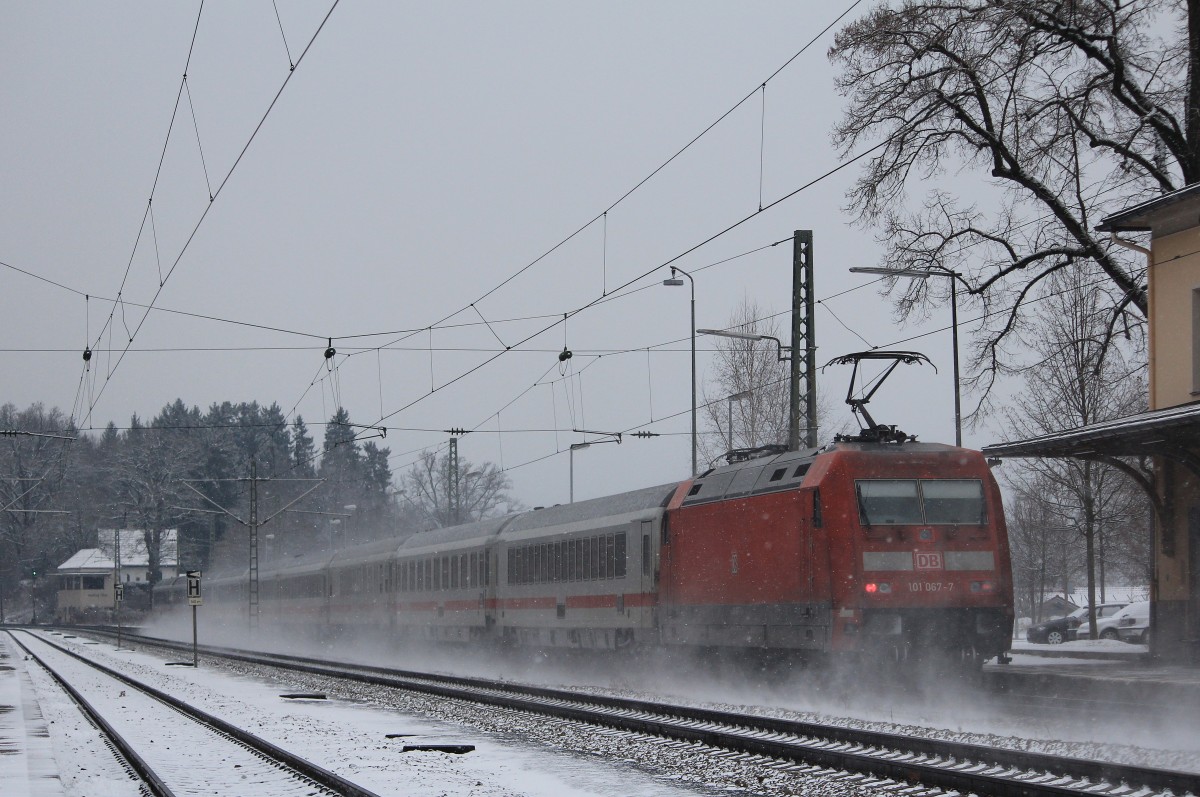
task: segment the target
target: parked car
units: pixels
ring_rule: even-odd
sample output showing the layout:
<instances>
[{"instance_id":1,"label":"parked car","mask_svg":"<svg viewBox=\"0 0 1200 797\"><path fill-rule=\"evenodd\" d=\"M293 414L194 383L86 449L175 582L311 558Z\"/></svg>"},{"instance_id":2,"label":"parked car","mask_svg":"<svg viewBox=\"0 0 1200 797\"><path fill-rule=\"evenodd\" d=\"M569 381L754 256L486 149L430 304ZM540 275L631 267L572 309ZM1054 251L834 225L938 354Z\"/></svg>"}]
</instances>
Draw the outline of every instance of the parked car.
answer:
<instances>
[{"instance_id":1,"label":"parked car","mask_svg":"<svg viewBox=\"0 0 1200 797\"><path fill-rule=\"evenodd\" d=\"M1116 633L1121 640L1132 643L1149 644L1150 638L1150 601L1140 601L1131 604L1114 616Z\"/></svg>"},{"instance_id":2,"label":"parked car","mask_svg":"<svg viewBox=\"0 0 1200 797\"><path fill-rule=\"evenodd\" d=\"M1088 607L1082 607L1067 615L1051 619L1034 625L1027 629L1026 640L1032 643L1038 643L1059 644L1076 638L1077 629L1087 620ZM1123 603L1103 604L1097 608L1098 616L1104 616L1114 614L1127 605Z\"/></svg>"},{"instance_id":3,"label":"parked car","mask_svg":"<svg viewBox=\"0 0 1200 797\"><path fill-rule=\"evenodd\" d=\"M1104 604L1098 607L1096 615L1097 623L1097 637L1103 639L1118 639L1115 624L1116 616L1127 607L1129 603L1115 603L1113 604ZM1072 639L1090 639L1090 629L1085 611L1077 627L1071 636Z\"/></svg>"}]
</instances>

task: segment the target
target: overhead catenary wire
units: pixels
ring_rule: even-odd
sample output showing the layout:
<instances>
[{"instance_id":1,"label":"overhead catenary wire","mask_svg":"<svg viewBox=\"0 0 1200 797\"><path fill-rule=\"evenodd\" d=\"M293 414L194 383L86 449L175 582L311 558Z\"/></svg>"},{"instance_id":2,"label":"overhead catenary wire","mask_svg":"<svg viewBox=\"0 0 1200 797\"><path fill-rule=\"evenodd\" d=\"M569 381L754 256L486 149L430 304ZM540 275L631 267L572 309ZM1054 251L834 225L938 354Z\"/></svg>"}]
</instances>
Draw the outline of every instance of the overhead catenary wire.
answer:
<instances>
[{"instance_id":1,"label":"overhead catenary wire","mask_svg":"<svg viewBox=\"0 0 1200 797\"><path fill-rule=\"evenodd\" d=\"M296 72L294 68L290 70L227 172L215 189L210 192L210 199L153 295L148 308L129 335L126 347L109 368L108 373L88 409L89 417L124 359L125 354L141 329L162 292L182 260L208 216L209 212L239 166ZM301 64L341 0L333 0L331 6L295 62L295 66ZM170 137L170 128L163 148L147 208L148 215L162 167ZM190 64L199 25L200 14L198 13L187 60ZM122 281L122 286L117 295L121 298L133 259L132 253ZM172 113L171 128L179 105L179 95ZM187 69L185 65L180 94L186 85ZM144 230L145 220L144 214L142 225ZM135 242L134 253L137 247Z\"/></svg>"},{"instance_id":2,"label":"overhead catenary wire","mask_svg":"<svg viewBox=\"0 0 1200 797\"><path fill-rule=\"evenodd\" d=\"M383 408L381 407L380 413L382 418L384 414ZM429 348L431 352L433 351L433 347L431 345ZM374 349L377 353L378 354L379 349ZM761 165L760 167L760 179L761 177ZM432 363L431 365L431 375L432 373ZM760 186L760 195L761 193L761 184ZM765 83L764 82L763 87L765 87ZM649 352L649 349L647 349L647 352ZM761 206L761 202L760 200L760 204ZM764 98L765 100L765 95ZM481 316L482 318L482 313ZM441 350L440 348L439 351ZM368 350L363 350L366 351Z\"/></svg>"}]
</instances>

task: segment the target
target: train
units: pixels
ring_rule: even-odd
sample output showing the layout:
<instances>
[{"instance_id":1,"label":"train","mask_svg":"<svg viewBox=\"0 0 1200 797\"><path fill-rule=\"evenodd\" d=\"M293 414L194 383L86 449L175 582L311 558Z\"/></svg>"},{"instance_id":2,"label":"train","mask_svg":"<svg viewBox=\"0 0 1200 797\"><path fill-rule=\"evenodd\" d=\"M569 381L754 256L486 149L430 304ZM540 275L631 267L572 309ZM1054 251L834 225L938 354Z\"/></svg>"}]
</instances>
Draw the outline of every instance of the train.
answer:
<instances>
[{"instance_id":1,"label":"train","mask_svg":"<svg viewBox=\"0 0 1200 797\"><path fill-rule=\"evenodd\" d=\"M819 448L768 451L717 467L688 480L363 544L261 566L259 578L259 621L262 627L329 637L360 631L381 638L546 649L618 650L643 647L869 658L896 662L938 655L974 666L1009 651L1014 616L1010 558L1000 491L981 452L949 445L919 442L900 433L841 438ZM204 577L204 605L242 617L248 612L248 573L244 571ZM186 604L182 579L158 585L159 607Z\"/></svg>"}]
</instances>

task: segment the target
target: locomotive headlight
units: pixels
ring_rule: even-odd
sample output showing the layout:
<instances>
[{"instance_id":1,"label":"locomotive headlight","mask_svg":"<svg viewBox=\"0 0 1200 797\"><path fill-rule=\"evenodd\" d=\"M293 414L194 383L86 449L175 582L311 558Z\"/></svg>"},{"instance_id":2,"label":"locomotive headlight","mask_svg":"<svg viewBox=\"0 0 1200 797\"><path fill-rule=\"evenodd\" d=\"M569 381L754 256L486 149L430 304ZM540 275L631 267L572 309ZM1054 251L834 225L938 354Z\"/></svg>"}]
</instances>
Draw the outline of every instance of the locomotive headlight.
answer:
<instances>
[{"instance_id":1,"label":"locomotive headlight","mask_svg":"<svg viewBox=\"0 0 1200 797\"><path fill-rule=\"evenodd\" d=\"M987 594L994 593L996 589L996 585L994 581L972 581L970 584L970 591L974 593L983 593Z\"/></svg>"},{"instance_id":2,"label":"locomotive headlight","mask_svg":"<svg viewBox=\"0 0 1200 797\"><path fill-rule=\"evenodd\" d=\"M891 583L879 583L879 592L882 594L890 594L892 590Z\"/></svg>"}]
</instances>

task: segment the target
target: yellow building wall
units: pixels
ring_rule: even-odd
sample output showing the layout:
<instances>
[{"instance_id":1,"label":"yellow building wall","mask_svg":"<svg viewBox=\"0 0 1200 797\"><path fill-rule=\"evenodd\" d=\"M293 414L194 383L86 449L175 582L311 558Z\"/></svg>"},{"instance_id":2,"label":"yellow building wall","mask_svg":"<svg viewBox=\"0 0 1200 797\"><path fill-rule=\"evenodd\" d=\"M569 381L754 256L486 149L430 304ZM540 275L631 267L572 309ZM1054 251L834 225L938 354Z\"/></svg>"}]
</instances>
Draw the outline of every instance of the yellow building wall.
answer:
<instances>
[{"instance_id":1,"label":"yellow building wall","mask_svg":"<svg viewBox=\"0 0 1200 797\"><path fill-rule=\"evenodd\" d=\"M1200 399L1200 393L1195 392L1199 375L1194 373L1193 295L1200 287L1200 228L1194 228L1153 240L1153 261L1149 283L1150 320L1149 325L1150 409L1158 409L1180 405Z\"/></svg>"}]
</instances>

